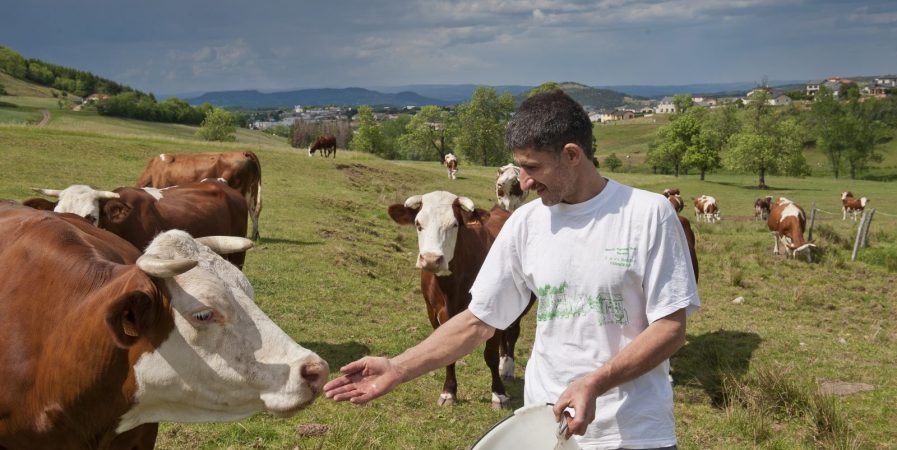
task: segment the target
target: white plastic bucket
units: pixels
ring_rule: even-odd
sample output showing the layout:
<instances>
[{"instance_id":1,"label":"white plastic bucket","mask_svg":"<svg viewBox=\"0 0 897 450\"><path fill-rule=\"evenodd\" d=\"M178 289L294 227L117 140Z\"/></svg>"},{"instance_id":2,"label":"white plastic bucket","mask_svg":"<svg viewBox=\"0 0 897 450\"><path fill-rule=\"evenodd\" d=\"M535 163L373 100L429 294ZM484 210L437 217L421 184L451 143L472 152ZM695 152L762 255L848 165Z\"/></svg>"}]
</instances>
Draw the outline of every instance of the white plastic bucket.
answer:
<instances>
[{"instance_id":1,"label":"white plastic bucket","mask_svg":"<svg viewBox=\"0 0 897 450\"><path fill-rule=\"evenodd\" d=\"M580 448L574 439L565 440L562 434L559 438L560 424L555 420L551 405L534 405L517 409L514 414L504 419L483 435L473 446L470 450L579 450Z\"/></svg>"}]
</instances>

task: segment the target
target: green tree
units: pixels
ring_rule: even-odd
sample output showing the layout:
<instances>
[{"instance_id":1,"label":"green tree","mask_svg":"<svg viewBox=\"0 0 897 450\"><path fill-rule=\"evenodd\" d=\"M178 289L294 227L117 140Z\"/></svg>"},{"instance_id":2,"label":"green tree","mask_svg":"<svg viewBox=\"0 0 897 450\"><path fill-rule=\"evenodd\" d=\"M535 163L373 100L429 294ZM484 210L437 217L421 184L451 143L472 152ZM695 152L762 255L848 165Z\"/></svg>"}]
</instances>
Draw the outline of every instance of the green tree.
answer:
<instances>
[{"instance_id":1,"label":"green tree","mask_svg":"<svg viewBox=\"0 0 897 450\"><path fill-rule=\"evenodd\" d=\"M876 143L887 134L887 126L871 117L875 107L871 102L859 103L859 96L853 96L849 101L845 109L846 115L842 121L846 129L844 133L846 146L844 157L847 164L851 179L856 179L858 171L866 169L871 162L882 162L883 156L876 151Z\"/></svg>"},{"instance_id":2,"label":"green tree","mask_svg":"<svg viewBox=\"0 0 897 450\"><path fill-rule=\"evenodd\" d=\"M811 107L809 120L816 138L817 147L824 152L830 164L834 177L839 179L843 154L847 150L848 126L845 120L845 113L841 104L836 100L832 91L823 86L819 90Z\"/></svg>"},{"instance_id":3,"label":"green tree","mask_svg":"<svg viewBox=\"0 0 897 450\"><path fill-rule=\"evenodd\" d=\"M405 132L407 126L411 119L410 115L406 114L401 114L393 119L384 120L380 125L381 133L383 137L383 145L384 149L381 156L387 159L399 159L401 156L402 144L401 139Z\"/></svg>"},{"instance_id":4,"label":"green tree","mask_svg":"<svg viewBox=\"0 0 897 450\"><path fill-rule=\"evenodd\" d=\"M774 124L762 132L747 126L740 132L733 135L730 139L730 143L722 158L723 166L734 171L745 171L758 174L758 189L767 189L765 178L766 174L782 173L794 176L800 176L809 172L802 151L802 144L803 140L800 126L795 119L790 117L772 123Z\"/></svg>"},{"instance_id":5,"label":"green tree","mask_svg":"<svg viewBox=\"0 0 897 450\"><path fill-rule=\"evenodd\" d=\"M674 104L676 113L681 114L687 112L694 104L692 96L689 94L680 94L678 95L674 95L672 99L672 103Z\"/></svg>"},{"instance_id":6,"label":"green tree","mask_svg":"<svg viewBox=\"0 0 897 450\"><path fill-rule=\"evenodd\" d=\"M208 141L213 141L232 142L236 141L236 121L234 116L226 110L219 108L213 108L205 117L197 133L197 135Z\"/></svg>"},{"instance_id":7,"label":"green tree","mask_svg":"<svg viewBox=\"0 0 897 450\"><path fill-rule=\"evenodd\" d=\"M368 105L364 105L358 108L357 119L358 127L354 136L351 142L351 149L359 151L363 151L379 155L384 151L383 138L379 125L376 121L372 110Z\"/></svg>"},{"instance_id":8,"label":"green tree","mask_svg":"<svg viewBox=\"0 0 897 450\"><path fill-rule=\"evenodd\" d=\"M561 89L560 85L556 82L552 81L548 81L536 87L529 91L526 97L531 97L537 94L548 92Z\"/></svg>"},{"instance_id":9,"label":"green tree","mask_svg":"<svg viewBox=\"0 0 897 450\"><path fill-rule=\"evenodd\" d=\"M457 135L455 142L456 149L470 161L479 161L483 166L500 165L507 161L507 157L504 147L504 131L510 115L514 110L514 97L509 93L498 95L495 89L491 87L480 86L476 88L470 101L457 106L458 120L455 128Z\"/></svg>"},{"instance_id":10,"label":"green tree","mask_svg":"<svg viewBox=\"0 0 897 450\"><path fill-rule=\"evenodd\" d=\"M697 168L700 173L700 180L704 181L706 172L721 166L721 154L733 134L737 133L740 125L737 117L736 106L728 105L702 115L700 131L695 145L688 148L683 156L682 162L684 166ZM691 111L698 111L697 108Z\"/></svg>"},{"instance_id":11,"label":"green tree","mask_svg":"<svg viewBox=\"0 0 897 450\"><path fill-rule=\"evenodd\" d=\"M622 161L614 154L616 153L612 153L606 157L604 162L605 166L609 168L613 173L618 168L622 166Z\"/></svg>"},{"instance_id":12,"label":"green tree","mask_svg":"<svg viewBox=\"0 0 897 450\"><path fill-rule=\"evenodd\" d=\"M700 108L695 108L683 113L677 113L672 116L669 124L664 126L658 130L656 145L649 152L649 157L652 164L671 169L677 178L685 165L684 160L686 154L699 152L699 137L701 133L701 125L702 117L707 110Z\"/></svg>"},{"instance_id":13,"label":"green tree","mask_svg":"<svg viewBox=\"0 0 897 450\"><path fill-rule=\"evenodd\" d=\"M18 53L11 49L4 47L0 47L0 70L16 78L22 79L26 77L28 70L28 66L24 58Z\"/></svg>"},{"instance_id":14,"label":"green tree","mask_svg":"<svg viewBox=\"0 0 897 450\"><path fill-rule=\"evenodd\" d=\"M451 125L451 115L437 106L428 105L421 108L419 112L411 118L401 138L402 147L407 150L405 154L409 159L420 160L434 160L442 161L447 153L451 152L450 144L454 139L454 132L458 128Z\"/></svg>"}]
</instances>

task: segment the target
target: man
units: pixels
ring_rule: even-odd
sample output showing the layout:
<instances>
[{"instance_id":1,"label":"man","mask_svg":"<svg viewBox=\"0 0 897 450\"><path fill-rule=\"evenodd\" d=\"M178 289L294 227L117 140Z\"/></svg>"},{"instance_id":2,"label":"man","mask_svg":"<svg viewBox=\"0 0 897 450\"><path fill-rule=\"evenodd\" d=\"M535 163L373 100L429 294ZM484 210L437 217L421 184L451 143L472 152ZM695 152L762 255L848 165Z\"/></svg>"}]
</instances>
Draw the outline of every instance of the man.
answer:
<instances>
[{"instance_id":1,"label":"man","mask_svg":"<svg viewBox=\"0 0 897 450\"><path fill-rule=\"evenodd\" d=\"M438 328L424 341L392 359L366 357L340 368L343 375L324 386L327 398L362 404L387 393L400 384L459 359L490 337L496 328L508 327L525 308L533 291L539 296L536 335L532 356L526 367L525 405L552 403L558 421L563 417L581 447L591 449L644 448L675 448L676 442L668 358L685 343L686 314L700 306L685 235L669 202L662 196L626 186L601 177L592 164L592 125L582 107L560 90L532 96L523 103L508 125L505 141L521 171L521 188L534 190L542 200L519 207L501 230L472 288L470 307Z\"/></svg>"}]
</instances>

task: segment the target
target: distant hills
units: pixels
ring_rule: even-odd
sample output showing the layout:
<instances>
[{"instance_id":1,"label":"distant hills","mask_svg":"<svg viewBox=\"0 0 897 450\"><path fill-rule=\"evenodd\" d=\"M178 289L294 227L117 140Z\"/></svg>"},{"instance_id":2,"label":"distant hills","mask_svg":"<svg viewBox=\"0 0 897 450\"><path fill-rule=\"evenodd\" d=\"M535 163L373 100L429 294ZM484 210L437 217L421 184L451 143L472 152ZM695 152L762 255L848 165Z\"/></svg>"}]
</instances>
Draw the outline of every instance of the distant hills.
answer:
<instances>
[{"instance_id":1,"label":"distant hills","mask_svg":"<svg viewBox=\"0 0 897 450\"><path fill-rule=\"evenodd\" d=\"M333 105L356 106L362 105L399 107L432 105L445 106L461 103L469 100L477 86L472 84L463 85L422 85L387 87L380 87L384 91L354 87L348 88L306 89L264 93L257 90L223 91L211 92L187 99L188 103L196 105L206 102L221 107L266 108L292 107L296 105L311 106ZM578 83L560 83L562 89L582 104L599 109L608 109L639 102L620 92L604 89L598 89ZM498 93L511 93L518 102L522 101L533 86L510 85L494 87Z\"/></svg>"},{"instance_id":2,"label":"distant hills","mask_svg":"<svg viewBox=\"0 0 897 450\"><path fill-rule=\"evenodd\" d=\"M650 98L658 98L680 94L727 96L742 95L756 87L759 83L753 82L734 82L730 83L712 83L677 85L626 85L598 86L602 88L622 92L629 95ZM780 81L769 81L768 86L773 87L790 86L797 85L804 86L807 80L784 80Z\"/></svg>"},{"instance_id":3,"label":"distant hills","mask_svg":"<svg viewBox=\"0 0 897 450\"><path fill-rule=\"evenodd\" d=\"M291 108L296 105L311 106L332 105L357 106L363 105L376 106L392 106L396 107L434 105L445 106L455 103L451 101L427 97L414 92L405 91L394 93L385 93L362 88L353 87L351 88L336 88L306 89L278 92L265 93L255 90L225 91L209 92L197 97L185 99L189 104L196 105L206 102L222 107L267 108L287 107Z\"/></svg>"}]
</instances>

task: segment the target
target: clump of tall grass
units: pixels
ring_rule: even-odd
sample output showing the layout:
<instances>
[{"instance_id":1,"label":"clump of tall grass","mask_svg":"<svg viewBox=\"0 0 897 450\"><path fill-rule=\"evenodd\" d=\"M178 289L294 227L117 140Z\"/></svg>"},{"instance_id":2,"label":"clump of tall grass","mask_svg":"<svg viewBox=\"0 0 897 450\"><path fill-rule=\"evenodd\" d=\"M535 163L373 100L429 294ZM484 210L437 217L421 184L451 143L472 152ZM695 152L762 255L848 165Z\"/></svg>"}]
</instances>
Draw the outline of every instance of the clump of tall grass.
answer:
<instances>
[{"instance_id":1,"label":"clump of tall grass","mask_svg":"<svg viewBox=\"0 0 897 450\"><path fill-rule=\"evenodd\" d=\"M804 437L812 447L850 450L862 448L863 443L841 412L835 398L818 393L813 383L795 378L787 370L762 368L756 370L748 378L740 379L730 375L723 375L723 390L727 414L734 428L746 435L757 444L770 444L774 436L775 423L793 423L804 429Z\"/></svg>"}]
</instances>

